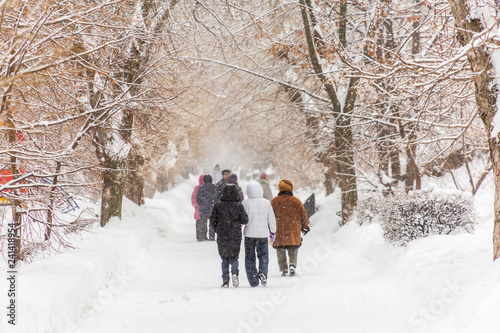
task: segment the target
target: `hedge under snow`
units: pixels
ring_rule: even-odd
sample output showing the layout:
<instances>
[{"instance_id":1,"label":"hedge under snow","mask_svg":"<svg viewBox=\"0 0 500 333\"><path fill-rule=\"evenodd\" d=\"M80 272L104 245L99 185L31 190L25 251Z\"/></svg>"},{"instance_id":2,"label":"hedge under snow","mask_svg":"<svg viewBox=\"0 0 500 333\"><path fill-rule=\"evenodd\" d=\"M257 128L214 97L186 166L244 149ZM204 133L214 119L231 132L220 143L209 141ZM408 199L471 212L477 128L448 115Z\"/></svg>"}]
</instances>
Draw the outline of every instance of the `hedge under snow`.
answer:
<instances>
[{"instance_id":1,"label":"hedge under snow","mask_svg":"<svg viewBox=\"0 0 500 333\"><path fill-rule=\"evenodd\" d=\"M434 191L417 191L411 192L407 195L401 194L384 198L371 198L359 204L357 217L360 224L370 221L374 217L378 215L384 238L395 245L404 246L412 240L438 234L454 234L464 232L473 232L476 221L473 198L470 193L458 191L432 190Z\"/></svg>"}]
</instances>

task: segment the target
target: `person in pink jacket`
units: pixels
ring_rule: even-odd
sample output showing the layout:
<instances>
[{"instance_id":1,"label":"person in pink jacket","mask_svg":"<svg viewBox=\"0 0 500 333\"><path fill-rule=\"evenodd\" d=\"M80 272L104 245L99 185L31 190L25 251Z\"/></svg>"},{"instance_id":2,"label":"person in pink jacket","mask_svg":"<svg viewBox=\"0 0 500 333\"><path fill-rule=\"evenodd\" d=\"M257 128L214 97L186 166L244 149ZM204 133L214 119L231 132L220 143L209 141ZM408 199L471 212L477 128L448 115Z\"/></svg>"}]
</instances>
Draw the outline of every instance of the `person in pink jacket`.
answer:
<instances>
[{"instance_id":1,"label":"person in pink jacket","mask_svg":"<svg viewBox=\"0 0 500 333\"><path fill-rule=\"evenodd\" d=\"M203 241L206 237L206 235L202 235L200 231L200 217L199 206L196 197L198 190L201 185L203 185L203 179L205 175L201 174L199 178L199 185L194 188L191 198L192 204L194 206L195 210L194 217L196 221L196 237L198 241Z\"/></svg>"}]
</instances>

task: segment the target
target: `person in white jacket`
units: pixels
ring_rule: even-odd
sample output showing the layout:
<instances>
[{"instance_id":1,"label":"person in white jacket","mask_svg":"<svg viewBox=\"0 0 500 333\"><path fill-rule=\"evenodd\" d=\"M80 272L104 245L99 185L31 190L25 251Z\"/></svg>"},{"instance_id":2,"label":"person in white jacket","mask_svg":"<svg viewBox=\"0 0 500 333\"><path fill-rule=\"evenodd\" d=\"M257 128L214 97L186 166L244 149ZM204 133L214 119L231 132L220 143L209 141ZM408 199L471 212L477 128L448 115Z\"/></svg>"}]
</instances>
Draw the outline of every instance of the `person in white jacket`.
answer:
<instances>
[{"instance_id":1,"label":"person in white jacket","mask_svg":"<svg viewBox=\"0 0 500 333\"><path fill-rule=\"evenodd\" d=\"M267 285L268 264L269 260L268 247L268 236L273 243L276 233L276 222L273 209L269 200L263 198L263 190L262 185L255 181L250 181L246 190L248 198L242 202L245 210L248 216L248 223L245 227L243 234L244 236L245 258L245 267L247 278L252 288L259 285L259 280L263 287ZM256 256L259 261L259 266L258 271L256 265Z\"/></svg>"}]
</instances>

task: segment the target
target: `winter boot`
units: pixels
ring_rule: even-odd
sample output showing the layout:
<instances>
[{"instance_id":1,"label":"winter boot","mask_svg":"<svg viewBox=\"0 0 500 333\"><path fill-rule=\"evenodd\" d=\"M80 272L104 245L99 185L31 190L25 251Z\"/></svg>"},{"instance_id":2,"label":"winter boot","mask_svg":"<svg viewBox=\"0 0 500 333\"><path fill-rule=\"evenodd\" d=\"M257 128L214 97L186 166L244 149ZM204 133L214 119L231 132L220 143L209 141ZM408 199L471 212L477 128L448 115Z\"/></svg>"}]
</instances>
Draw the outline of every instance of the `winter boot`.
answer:
<instances>
[{"instance_id":1,"label":"winter boot","mask_svg":"<svg viewBox=\"0 0 500 333\"><path fill-rule=\"evenodd\" d=\"M286 277L288 272L287 271L283 271L281 275L282 277Z\"/></svg>"},{"instance_id":2,"label":"winter boot","mask_svg":"<svg viewBox=\"0 0 500 333\"><path fill-rule=\"evenodd\" d=\"M290 268L290 276L295 276L295 266L291 265Z\"/></svg>"},{"instance_id":3,"label":"winter boot","mask_svg":"<svg viewBox=\"0 0 500 333\"><path fill-rule=\"evenodd\" d=\"M232 271L232 282L234 287L238 287L239 286L238 271Z\"/></svg>"},{"instance_id":4,"label":"winter boot","mask_svg":"<svg viewBox=\"0 0 500 333\"><path fill-rule=\"evenodd\" d=\"M228 288L229 286L229 279L223 279L223 283L221 287L222 288Z\"/></svg>"},{"instance_id":5,"label":"winter boot","mask_svg":"<svg viewBox=\"0 0 500 333\"><path fill-rule=\"evenodd\" d=\"M259 273L258 276L259 280L260 278L261 284L264 287L268 286L267 285L267 280L266 276L262 273Z\"/></svg>"}]
</instances>

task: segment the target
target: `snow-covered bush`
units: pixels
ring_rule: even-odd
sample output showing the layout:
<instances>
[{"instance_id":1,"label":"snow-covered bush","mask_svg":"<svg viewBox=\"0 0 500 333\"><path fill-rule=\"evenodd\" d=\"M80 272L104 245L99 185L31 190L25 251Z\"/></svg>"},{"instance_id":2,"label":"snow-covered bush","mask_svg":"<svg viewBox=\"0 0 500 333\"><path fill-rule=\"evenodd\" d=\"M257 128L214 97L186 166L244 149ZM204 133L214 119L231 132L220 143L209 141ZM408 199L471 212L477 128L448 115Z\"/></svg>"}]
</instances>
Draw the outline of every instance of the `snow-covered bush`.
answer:
<instances>
[{"instance_id":1,"label":"snow-covered bush","mask_svg":"<svg viewBox=\"0 0 500 333\"><path fill-rule=\"evenodd\" d=\"M473 232L475 223L475 213L473 199L471 193L456 191L416 191L406 195L397 195L391 198L387 198L384 205L380 209L380 224L383 230L385 239L397 245L402 246L415 239L437 234L450 234L464 232Z\"/></svg>"},{"instance_id":2,"label":"snow-covered bush","mask_svg":"<svg viewBox=\"0 0 500 333\"><path fill-rule=\"evenodd\" d=\"M384 198L379 195L375 195L370 197L363 200L359 201L355 209L354 214L359 225L368 224L366 223L371 223L374 218L380 214L380 209L383 204Z\"/></svg>"}]
</instances>

